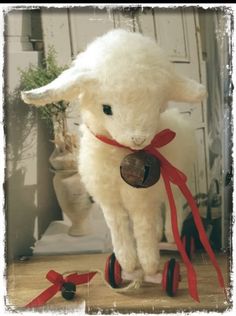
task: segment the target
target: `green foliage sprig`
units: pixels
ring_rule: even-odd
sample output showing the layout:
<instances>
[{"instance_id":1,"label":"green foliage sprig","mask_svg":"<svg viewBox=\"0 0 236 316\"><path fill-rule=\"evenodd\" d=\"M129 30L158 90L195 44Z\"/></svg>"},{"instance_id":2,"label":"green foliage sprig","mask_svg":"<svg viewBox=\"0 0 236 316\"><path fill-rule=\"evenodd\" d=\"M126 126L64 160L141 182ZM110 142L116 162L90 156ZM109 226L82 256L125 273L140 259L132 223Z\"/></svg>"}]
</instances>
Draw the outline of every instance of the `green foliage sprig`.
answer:
<instances>
[{"instance_id":1,"label":"green foliage sprig","mask_svg":"<svg viewBox=\"0 0 236 316\"><path fill-rule=\"evenodd\" d=\"M45 85L49 83L59 76L67 67L65 65L64 67L58 66L56 59L56 53L53 47L50 47L47 55L42 61L40 66L31 65L27 70L20 70L20 89L25 91L37 88ZM52 133L54 130L54 125L53 123L55 119L58 124L64 127L63 117L65 117L65 112L69 103L62 101L54 103L46 105L47 106L38 107L39 114L41 118L46 121Z\"/></svg>"}]
</instances>

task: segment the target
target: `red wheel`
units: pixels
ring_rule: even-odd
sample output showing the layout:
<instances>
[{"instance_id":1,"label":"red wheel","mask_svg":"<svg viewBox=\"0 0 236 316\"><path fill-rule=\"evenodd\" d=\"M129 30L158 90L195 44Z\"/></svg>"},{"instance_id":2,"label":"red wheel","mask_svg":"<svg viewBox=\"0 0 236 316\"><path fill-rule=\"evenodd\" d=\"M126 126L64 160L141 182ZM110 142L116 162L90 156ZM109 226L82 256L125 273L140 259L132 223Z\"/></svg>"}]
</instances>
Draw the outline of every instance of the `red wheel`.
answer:
<instances>
[{"instance_id":1,"label":"red wheel","mask_svg":"<svg viewBox=\"0 0 236 316\"><path fill-rule=\"evenodd\" d=\"M179 286L180 278L180 267L178 262L175 262L174 271L173 279L172 288L173 295L175 296L177 292Z\"/></svg>"},{"instance_id":2,"label":"red wheel","mask_svg":"<svg viewBox=\"0 0 236 316\"><path fill-rule=\"evenodd\" d=\"M184 235L182 238L183 245L185 249L186 253L187 254L189 259L192 260L193 256L195 252L195 242L193 236L189 235Z\"/></svg>"},{"instance_id":3,"label":"red wheel","mask_svg":"<svg viewBox=\"0 0 236 316\"><path fill-rule=\"evenodd\" d=\"M104 272L106 282L110 284L109 270L110 260L111 255L108 257L107 258L105 266L105 274Z\"/></svg>"},{"instance_id":4,"label":"red wheel","mask_svg":"<svg viewBox=\"0 0 236 316\"><path fill-rule=\"evenodd\" d=\"M121 267L115 256L115 255L113 252L107 259L105 267L105 280L114 288L118 288L122 282L121 273Z\"/></svg>"},{"instance_id":5,"label":"red wheel","mask_svg":"<svg viewBox=\"0 0 236 316\"><path fill-rule=\"evenodd\" d=\"M115 282L117 286L117 287L122 283L121 272L121 267L117 259L115 259L114 268L114 276Z\"/></svg>"},{"instance_id":6,"label":"red wheel","mask_svg":"<svg viewBox=\"0 0 236 316\"><path fill-rule=\"evenodd\" d=\"M164 268L162 274L162 286L163 290L166 290L167 284L167 274L169 263L169 261L167 261L164 266Z\"/></svg>"},{"instance_id":7,"label":"red wheel","mask_svg":"<svg viewBox=\"0 0 236 316\"><path fill-rule=\"evenodd\" d=\"M166 291L167 295L172 297L176 295L178 289L180 278L180 267L178 262L173 258L166 262L163 270L162 279L162 288Z\"/></svg>"}]
</instances>

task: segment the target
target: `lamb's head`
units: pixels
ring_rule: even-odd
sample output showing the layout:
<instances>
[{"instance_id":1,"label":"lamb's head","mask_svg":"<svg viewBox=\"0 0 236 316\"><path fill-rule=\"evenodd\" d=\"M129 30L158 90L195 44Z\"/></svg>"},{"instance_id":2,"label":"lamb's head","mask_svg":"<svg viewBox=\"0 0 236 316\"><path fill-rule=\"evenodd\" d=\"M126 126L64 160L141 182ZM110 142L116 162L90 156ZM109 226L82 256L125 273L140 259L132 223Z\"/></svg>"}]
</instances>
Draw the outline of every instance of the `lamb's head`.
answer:
<instances>
[{"instance_id":1,"label":"lamb's head","mask_svg":"<svg viewBox=\"0 0 236 316\"><path fill-rule=\"evenodd\" d=\"M198 102L206 95L205 88L197 82L178 75L174 71L171 64L153 40L136 33L132 33L122 30L114 30L99 38L89 45L85 52L81 53L74 62L71 68L67 70L51 83L41 88L22 93L22 98L28 103L42 105L64 99L69 101L79 98L82 120L95 134L102 134L114 139L119 142L134 149L141 149L148 145L158 131L158 123L160 114L169 100L185 102Z\"/></svg>"}]
</instances>

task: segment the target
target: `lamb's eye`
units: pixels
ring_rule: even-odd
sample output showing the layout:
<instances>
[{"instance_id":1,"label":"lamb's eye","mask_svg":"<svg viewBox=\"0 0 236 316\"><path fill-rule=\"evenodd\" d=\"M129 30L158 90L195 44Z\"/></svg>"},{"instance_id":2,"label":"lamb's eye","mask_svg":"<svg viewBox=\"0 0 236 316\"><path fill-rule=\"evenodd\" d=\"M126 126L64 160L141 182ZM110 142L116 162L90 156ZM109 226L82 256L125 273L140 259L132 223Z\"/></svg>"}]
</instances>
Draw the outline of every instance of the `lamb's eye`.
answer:
<instances>
[{"instance_id":1,"label":"lamb's eye","mask_svg":"<svg viewBox=\"0 0 236 316\"><path fill-rule=\"evenodd\" d=\"M102 107L103 105L103 112L107 115L113 115L112 109L110 105L103 104Z\"/></svg>"}]
</instances>

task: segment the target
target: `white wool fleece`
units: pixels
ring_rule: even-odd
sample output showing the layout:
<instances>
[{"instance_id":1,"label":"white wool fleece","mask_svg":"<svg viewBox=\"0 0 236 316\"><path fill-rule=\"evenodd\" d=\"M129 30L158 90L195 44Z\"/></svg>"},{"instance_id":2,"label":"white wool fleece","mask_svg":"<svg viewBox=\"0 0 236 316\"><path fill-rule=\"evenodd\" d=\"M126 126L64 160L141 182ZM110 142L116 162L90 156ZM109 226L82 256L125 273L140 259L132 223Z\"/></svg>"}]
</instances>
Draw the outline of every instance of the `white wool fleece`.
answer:
<instances>
[{"instance_id":1,"label":"white wool fleece","mask_svg":"<svg viewBox=\"0 0 236 316\"><path fill-rule=\"evenodd\" d=\"M161 153L174 165L190 176L195 155L194 133L190 125L180 115L177 110L164 110L169 100L188 102L199 102L206 94L205 88L198 83L175 73L170 62L166 59L165 55L153 40L141 35L121 30L114 30L97 39L89 45L85 52L80 54L69 69L48 85L41 88L21 93L25 102L40 105L63 99L72 100L79 98L79 105L83 124L81 126L82 135L80 147L79 166L81 177L88 191L100 205L111 232L114 249L117 258L123 269L128 272L132 272L136 269L142 268L145 274L152 275L157 273L159 269L159 254L158 243L162 237L163 225L160 208L162 202L166 203L166 213L165 234L169 242L174 242L172 231L167 197L162 178L153 186L143 189L134 188L125 183L120 176L120 165L123 158L130 153L129 149L119 148L103 143L94 136L96 134L103 135L133 149L140 150L149 145L156 134L166 128L176 131L176 137L171 143L160 149ZM173 188L178 214L179 231L181 228L184 216L182 209L183 201L179 189ZM109 114L104 113L104 105L109 106Z\"/></svg>"}]
</instances>

